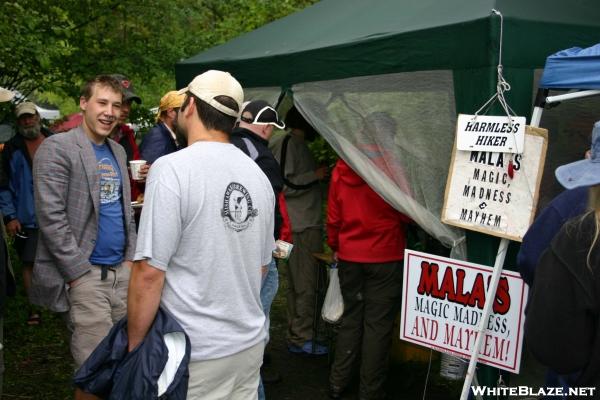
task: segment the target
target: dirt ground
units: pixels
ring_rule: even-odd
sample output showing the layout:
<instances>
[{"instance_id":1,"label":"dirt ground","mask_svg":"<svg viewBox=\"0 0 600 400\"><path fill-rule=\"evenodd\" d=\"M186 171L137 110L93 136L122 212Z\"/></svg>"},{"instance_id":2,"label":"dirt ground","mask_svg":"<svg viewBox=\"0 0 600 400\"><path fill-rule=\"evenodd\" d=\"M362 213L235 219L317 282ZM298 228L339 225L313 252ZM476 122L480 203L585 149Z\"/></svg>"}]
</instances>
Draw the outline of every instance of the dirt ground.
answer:
<instances>
[{"instance_id":1,"label":"dirt ground","mask_svg":"<svg viewBox=\"0 0 600 400\"><path fill-rule=\"evenodd\" d=\"M284 266L280 271L280 288L272 307L271 324L271 340L267 349L272 362L264 368L271 371L275 370L282 376L282 382L264 385L268 400L293 400L308 399L313 400L328 399L328 379L330 363L330 356L317 357L292 354L287 351L285 337L287 326L285 294L287 290L286 271ZM427 386L426 382L429 363L425 361L417 362L403 362L392 354L392 358L396 359L391 365L387 387L389 399L428 399L433 400L455 398L459 398L462 382L449 381L440 377L439 372L439 357L434 352ZM344 394L344 399L358 399L358 376L354 376L353 383ZM324 327L320 332L321 337L330 335L332 341L334 333L331 328ZM421 353L427 359L429 351Z\"/></svg>"},{"instance_id":2,"label":"dirt ground","mask_svg":"<svg viewBox=\"0 0 600 400\"><path fill-rule=\"evenodd\" d=\"M15 298L9 298L4 321L4 346L5 368L2 400L28 399L39 400L61 400L72 399L71 379L73 371L68 345L68 336L61 316L44 311L42 315L43 321L41 325L32 327L25 324L28 308L24 294L21 289ZM268 348L271 359L268 369L277 371L282 377L282 382L264 385L268 400L314 400L327 399L329 364L329 356L316 357L293 355L286 350L285 335L287 326L285 293L287 289L285 274L285 267L280 272L280 288L272 309L271 341ZM439 377L439 360L433 359L425 396L423 396L428 369L428 362L396 362L392 367L389 374L388 390L390 399L442 399L459 398L461 383L448 381ZM358 380L356 379L345 395L344 399L357 399ZM18 285L22 288L19 271L17 270Z\"/></svg>"}]
</instances>

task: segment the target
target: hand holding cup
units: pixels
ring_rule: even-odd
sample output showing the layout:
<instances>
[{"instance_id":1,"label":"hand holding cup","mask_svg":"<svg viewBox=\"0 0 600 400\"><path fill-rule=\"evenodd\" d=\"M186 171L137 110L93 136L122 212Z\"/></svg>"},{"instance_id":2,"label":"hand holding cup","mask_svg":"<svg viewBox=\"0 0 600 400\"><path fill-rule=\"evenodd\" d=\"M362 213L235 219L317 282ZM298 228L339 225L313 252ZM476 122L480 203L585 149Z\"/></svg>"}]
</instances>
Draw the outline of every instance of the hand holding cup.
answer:
<instances>
[{"instance_id":1,"label":"hand holding cup","mask_svg":"<svg viewBox=\"0 0 600 400\"><path fill-rule=\"evenodd\" d=\"M145 180L148 173L149 167L145 160L133 160L129 162L130 166L131 173L132 179L138 181Z\"/></svg>"}]
</instances>

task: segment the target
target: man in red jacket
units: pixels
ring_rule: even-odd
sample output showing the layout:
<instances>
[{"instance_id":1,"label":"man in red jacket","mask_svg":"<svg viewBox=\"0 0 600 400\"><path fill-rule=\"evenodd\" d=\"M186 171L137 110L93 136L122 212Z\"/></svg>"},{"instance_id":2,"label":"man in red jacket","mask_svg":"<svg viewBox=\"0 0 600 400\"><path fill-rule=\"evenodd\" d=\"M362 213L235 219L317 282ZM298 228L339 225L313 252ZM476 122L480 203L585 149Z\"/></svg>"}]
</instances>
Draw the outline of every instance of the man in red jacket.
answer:
<instances>
[{"instance_id":1,"label":"man in red jacket","mask_svg":"<svg viewBox=\"0 0 600 400\"><path fill-rule=\"evenodd\" d=\"M393 322L400 306L402 283L402 263L406 241L405 227L411 220L393 208L368 186L341 158L333 171L329 192L327 220L328 243L334 252L334 258L338 261L340 282L345 308L337 338L335 355L330 376L330 398L340 398L343 390L348 386L355 360L360 358L360 399L385 399L384 385L387 375L389 350L391 343Z\"/></svg>"},{"instance_id":2,"label":"man in red jacket","mask_svg":"<svg viewBox=\"0 0 600 400\"><path fill-rule=\"evenodd\" d=\"M132 103L135 102L139 105L143 101L135 92L132 84L128 78L120 74L113 74L112 76L120 83L123 94L123 102L121 108L121 115L117 124L110 136L114 140L124 148L127 156L127 162L134 160L140 160L141 156L135 138L135 133L132 128L127 125ZM132 200L137 200L143 192L143 184L132 179L130 173L130 183ZM140 171L140 176L145 179L148 172L149 166L145 164ZM137 222L139 217L135 217Z\"/></svg>"}]
</instances>

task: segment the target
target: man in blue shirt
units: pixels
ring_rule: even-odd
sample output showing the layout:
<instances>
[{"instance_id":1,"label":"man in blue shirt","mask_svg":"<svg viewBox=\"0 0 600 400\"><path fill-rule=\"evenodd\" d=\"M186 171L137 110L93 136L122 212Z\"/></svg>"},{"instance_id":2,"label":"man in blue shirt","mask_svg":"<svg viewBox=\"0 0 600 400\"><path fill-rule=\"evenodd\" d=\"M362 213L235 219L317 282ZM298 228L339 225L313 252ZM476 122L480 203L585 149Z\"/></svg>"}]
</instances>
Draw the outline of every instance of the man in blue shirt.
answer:
<instances>
[{"instance_id":1,"label":"man in blue shirt","mask_svg":"<svg viewBox=\"0 0 600 400\"><path fill-rule=\"evenodd\" d=\"M82 364L115 323L126 314L128 284L136 238L125 152L122 146L108 138L118 121L123 94L119 82L110 76L101 75L87 82L79 102L84 117L82 125L68 132L50 137L42 143L34 160L33 176L35 192L35 202L40 230L40 237L32 282L31 301L59 312L68 312L72 328L71 351L77 366ZM80 392L77 398L86 398Z\"/></svg>"}]
</instances>

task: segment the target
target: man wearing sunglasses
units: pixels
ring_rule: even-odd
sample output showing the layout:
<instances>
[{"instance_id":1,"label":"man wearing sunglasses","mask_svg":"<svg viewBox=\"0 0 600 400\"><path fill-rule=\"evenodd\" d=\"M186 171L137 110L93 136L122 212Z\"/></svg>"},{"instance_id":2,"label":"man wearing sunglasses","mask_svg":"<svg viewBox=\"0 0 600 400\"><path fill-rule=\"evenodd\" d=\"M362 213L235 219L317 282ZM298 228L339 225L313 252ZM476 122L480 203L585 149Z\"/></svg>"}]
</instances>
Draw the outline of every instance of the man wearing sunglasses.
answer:
<instances>
[{"instance_id":1,"label":"man wearing sunglasses","mask_svg":"<svg viewBox=\"0 0 600 400\"><path fill-rule=\"evenodd\" d=\"M179 109L184 101L185 95L178 94L177 91L169 91L160 99L159 109L156 118L156 124L145 136L140 146L141 158L151 164L159 157L172 153L180 149L184 143L180 143L176 135L177 120L177 116Z\"/></svg>"}]
</instances>

